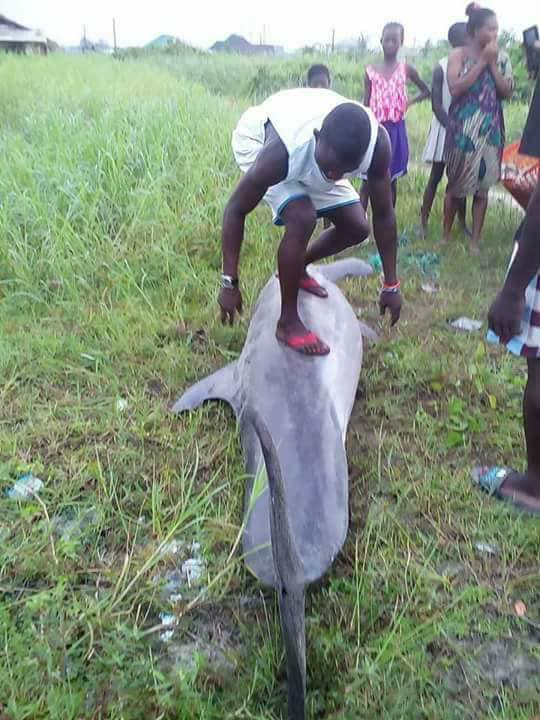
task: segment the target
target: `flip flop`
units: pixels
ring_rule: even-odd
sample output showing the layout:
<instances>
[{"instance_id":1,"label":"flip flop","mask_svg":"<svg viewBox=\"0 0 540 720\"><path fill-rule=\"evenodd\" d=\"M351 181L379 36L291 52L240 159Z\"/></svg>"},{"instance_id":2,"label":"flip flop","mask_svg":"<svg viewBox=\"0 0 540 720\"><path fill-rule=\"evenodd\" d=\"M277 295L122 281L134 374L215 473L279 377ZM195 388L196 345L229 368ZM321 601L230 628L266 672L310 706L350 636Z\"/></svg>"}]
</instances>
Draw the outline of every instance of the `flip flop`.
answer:
<instances>
[{"instance_id":1,"label":"flip flop","mask_svg":"<svg viewBox=\"0 0 540 720\"><path fill-rule=\"evenodd\" d=\"M309 332L304 335L292 335L286 338L281 337L276 334L276 337L278 341L296 351L305 355L314 357L327 355L330 351L330 348L313 332ZM321 345L325 349L314 352L305 352L305 348L308 346L313 346L315 345Z\"/></svg>"},{"instance_id":2,"label":"flip flop","mask_svg":"<svg viewBox=\"0 0 540 720\"><path fill-rule=\"evenodd\" d=\"M299 288L321 298L325 298L328 297L328 293L324 287L313 277L309 275L302 277L299 286Z\"/></svg>"},{"instance_id":3,"label":"flip flop","mask_svg":"<svg viewBox=\"0 0 540 720\"><path fill-rule=\"evenodd\" d=\"M535 515L540 515L540 511L527 505L514 497L503 495L500 491L500 489L507 478L516 472L510 468L498 466L476 466L471 472L472 483L490 495L522 511Z\"/></svg>"},{"instance_id":4,"label":"flip flop","mask_svg":"<svg viewBox=\"0 0 540 720\"><path fill-rule=\"evenodd\" d=\"M326 289L313 277L308 275L302 277L299 284L299 288L312 294L320 298L324 299L328 297L328 293ZM279 274L276 272L275 277L279 278Z\"/></svg>"}]
</instances>

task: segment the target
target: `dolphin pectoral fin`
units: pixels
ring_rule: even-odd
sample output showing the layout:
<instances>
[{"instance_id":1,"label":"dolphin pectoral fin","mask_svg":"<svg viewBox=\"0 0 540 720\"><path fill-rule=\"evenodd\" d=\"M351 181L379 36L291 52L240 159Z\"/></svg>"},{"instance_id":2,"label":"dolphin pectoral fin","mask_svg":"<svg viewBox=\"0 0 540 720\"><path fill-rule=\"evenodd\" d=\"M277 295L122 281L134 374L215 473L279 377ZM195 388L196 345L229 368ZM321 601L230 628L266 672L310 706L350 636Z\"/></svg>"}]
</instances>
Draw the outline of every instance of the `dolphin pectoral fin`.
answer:
<instances>
[{"instance_id":1,"label":"dolphin pectoral fin","mask_svg":"<svg viewBox=\"0 0 540 720\"><path fill-rule=\"evenodd\" d=\"M374 344L378 342L380 338L376 331L366 324L359 320L358 323L362 336L367 340L368 340Z\"/></svg>"},{"instance_id":2,"label":"dolphin pectoral fin","mask_svg":"<svg viewBox=\"0 0 540 720\"><path fill-rule=\"evenodd\" d=\"M367 277L373 273L373 268L367 263L357 258L344 258L328 264L315 265L311 266L315 270L320 273L327 279L334 283L346 277Z\"/></svg>"},{"instance_id":3,"label":"dolphin pectoral fin","mask_svg":"<svg viewBox=\"0 0 540 720\"><path fill-rule=\"evenodd\" d=\"M176 401L172 407L172 411L178 414L185 411L195 409L208 400L223 400L232 406L236 413L238 413L237 391L236 368L236 362L233 362L193 385Z\"/></svg>"}]
</instances>

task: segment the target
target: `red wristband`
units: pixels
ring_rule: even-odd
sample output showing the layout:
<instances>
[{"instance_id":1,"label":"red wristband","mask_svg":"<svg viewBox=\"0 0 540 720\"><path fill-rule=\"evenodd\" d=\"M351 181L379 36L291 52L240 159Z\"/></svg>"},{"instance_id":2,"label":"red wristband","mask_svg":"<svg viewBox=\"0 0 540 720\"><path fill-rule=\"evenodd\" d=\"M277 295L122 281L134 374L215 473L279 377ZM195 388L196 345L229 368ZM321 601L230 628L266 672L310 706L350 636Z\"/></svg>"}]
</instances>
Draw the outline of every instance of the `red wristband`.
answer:
<instances>
[{"instance_id":1,"label":"red wristband","mask_svg":"<svg viewBox=\"0 0 540 720\"><path fill-rule=\"evenodd\" d=\"M382 289L388 291L396 291L400 289L401 285L400 281L399 280L394 284L388 284L384 281L383 284Z\"/></svg>"}]
</instances>

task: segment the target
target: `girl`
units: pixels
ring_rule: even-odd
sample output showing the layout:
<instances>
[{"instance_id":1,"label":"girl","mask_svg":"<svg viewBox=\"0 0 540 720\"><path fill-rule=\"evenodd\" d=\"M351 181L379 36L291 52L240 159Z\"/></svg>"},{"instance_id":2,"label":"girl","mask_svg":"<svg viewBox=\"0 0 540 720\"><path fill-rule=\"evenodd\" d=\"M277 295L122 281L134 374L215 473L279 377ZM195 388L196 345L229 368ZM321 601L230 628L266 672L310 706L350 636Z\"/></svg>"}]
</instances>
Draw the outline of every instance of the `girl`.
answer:
<instances>
[{"instance_id":1,"label":"girl","mask_svg":"<svg viewBox=\"0 0 540 720\"><path fill-rule=\"evenodd\" d=\"M465 47L454 50L449 56L448 71L449 88L452 98L446 135L445 154L447 162L448 184L445 200L444 233L443 242L448 242L459 199L473 195L473 222L471 244L471 253L477 255L487 208L489 189L500 180L502 154L505 136L502 100L511 97L513 87L512 68L507 54L500 52L497 44L498 28L497 17L493 11L473 4L467 8L469 42Z\"/></svg>"},{"instance_id":2,"label":"girl","mask_svg":"<svg viewBox=\"0 0 540 720\"><path fill-rule=\"evenodd\" d=\"M384 26L381 40L384 56L383 64L367 67L364 82L364 105L369 106L378 120L389 133L392 147L391 173L393 200L395 207L397 194L397 179L407 173L409 153L408 141L404 117L409 107L430 97L430 89L419 75L415 68L398 60L398 54L404 42L404 29L402 24L392 22ZM408 102L406 85L408 80L412 82L420 89L420 94ZM366 209L369 191L365 182L360 196Z\"/></svg>"},{"instance_id":3,"label":"girl","mask_svg":"<svg viewBox=\"0 0 540 720\"><path fill-rule=\"evenodd\" d=\"M444 57L434 68L432 82L432 104L433 116L423 156L423 161L432 165L431 172L425 191L420 215L421 219L422 236L426 236L429 217L438 186L443 176L445 168L444 150L448 120L448 114L452 98L449 90L447 73L448 67L448 57ZM452 49L465 46L468 40L466 22L459 22L452 25L448 32L448 41ZM466 200L464 197L459 203L457 212L460 224L464 232L470 237L470 232L466 226Z\"/></svg>"}]
</instances>

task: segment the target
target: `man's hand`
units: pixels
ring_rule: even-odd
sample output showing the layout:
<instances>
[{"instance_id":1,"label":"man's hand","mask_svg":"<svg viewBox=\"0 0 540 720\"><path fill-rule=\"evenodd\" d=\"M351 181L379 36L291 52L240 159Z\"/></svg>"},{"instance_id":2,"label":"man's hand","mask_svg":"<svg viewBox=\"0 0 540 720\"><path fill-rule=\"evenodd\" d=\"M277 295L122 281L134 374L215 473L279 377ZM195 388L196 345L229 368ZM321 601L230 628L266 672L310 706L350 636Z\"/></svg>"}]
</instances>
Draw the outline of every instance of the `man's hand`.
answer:
<instances>
[{"instance_id":1,"label":"man's hand","mask_svg":"<svg viewBox=\"0 0 540 720\"><path fill-rule=\"evenodd\" d=\"M379 303L379 307L381 316L385 315L387 309L389 310L391 318L391 326L393 326L399 321L402 304L402 298L399 290L390 292L383 289L380 294Z\"/></svg>"},{"instance_id":2,"label":"man's hand","mask_svg":"<svg viewBox=\"0 0 540 720\"><path fill-rule=\"evenodd\" d=\"M235 312L242 313L242 296L239 288L221 288L218 299L221 310L221 320L223 324L229 323L232 327L234 318Z\"/></svg>"},{"instance_id":3,"label":"man's hand","mask_svg":"<svg viewBox=\"0 0 540 720\"><path fill-rule=\"evenodd\" d=\"M488 315L488 321L489 327L500 339L504 343L508 342L511 338L519 334L521 327L521 319L523 314L525 302L524 294L506 290L503 288L490 308Z\"/></svg>"}]
</instances>

